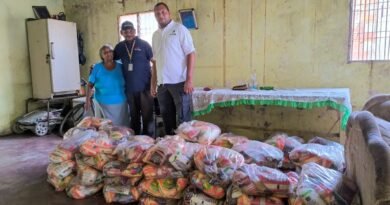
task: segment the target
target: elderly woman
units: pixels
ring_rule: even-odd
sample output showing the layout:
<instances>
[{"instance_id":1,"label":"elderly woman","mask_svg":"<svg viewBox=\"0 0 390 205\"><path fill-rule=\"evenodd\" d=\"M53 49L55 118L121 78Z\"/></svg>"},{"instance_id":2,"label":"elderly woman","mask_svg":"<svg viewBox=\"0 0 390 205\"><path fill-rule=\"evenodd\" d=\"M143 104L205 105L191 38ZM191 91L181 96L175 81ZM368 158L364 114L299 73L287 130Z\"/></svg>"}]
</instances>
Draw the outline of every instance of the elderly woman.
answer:
<instances>
[{"instance_id":1,"label":"elderly woman","mask_svg":"<svg viewBox=\"0 0 390 205\"><path fill-rule=\"evenodd\" d=\"M96 117L103 117L112 120L114 125L125 126L129 126L128 106L126 101L125 90L125 84L122 72L122 67L120 63L114 61L113 56L113 47L107 44L102 46L99 50L99 55L102 60L103 61L95 64L89 77L89 80L87 92L87 96L89 96L91 92L92 88L95 88L94 96L95 112ZM86 106L87 111L90 109L91 99L87 97Z\"/></svg>"}]
</instances>

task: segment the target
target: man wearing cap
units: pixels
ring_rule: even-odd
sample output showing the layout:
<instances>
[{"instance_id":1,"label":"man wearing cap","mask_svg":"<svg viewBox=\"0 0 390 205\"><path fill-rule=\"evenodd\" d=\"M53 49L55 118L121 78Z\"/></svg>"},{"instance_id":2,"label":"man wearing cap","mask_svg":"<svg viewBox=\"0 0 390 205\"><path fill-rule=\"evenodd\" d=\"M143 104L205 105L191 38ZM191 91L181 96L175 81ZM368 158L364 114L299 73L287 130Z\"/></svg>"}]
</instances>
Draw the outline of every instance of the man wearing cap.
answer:
<instances>
[{"instance_id":1,"label":"man wearing cap","mask_svg":"<svg viewBox=\"0 0 390 205\"><path fill-rule=\"evenodd\" d=\"M130 126L135 132L138 135L142 134L152 136L154 136L153 107L153 98L150 94L151 66L151 60L153 56L151 46L145 41L136 36L136 30L130 21L124 21L121 26L121 35L126 39L120 42L115 46L114 53L114 57L117 61L119 59L122 61L123 67L122 66L126 86L125 89L130 110L131 121ZM142 124L141 121L141 116L142 118Z\"/></svg>"},{"instance_id":2,"label":"man wearing cap","mask_svg":"<svg viewBox=\"0 0 390 205\"><path fill-rule=\"evenodd\" d=\"M159 29L153 33L152 45L154 57L152 71L151 92L152 96L157 96L165 128L166 134L172 135L178 124L191 120L192 103L193 81L193 69L195 61L195 50L190 32L181 24L175 22L171 19L168 6L165 3L161 2L155 5L154 10L155 17L159 25Z\"/></svg>"}]
</instances>

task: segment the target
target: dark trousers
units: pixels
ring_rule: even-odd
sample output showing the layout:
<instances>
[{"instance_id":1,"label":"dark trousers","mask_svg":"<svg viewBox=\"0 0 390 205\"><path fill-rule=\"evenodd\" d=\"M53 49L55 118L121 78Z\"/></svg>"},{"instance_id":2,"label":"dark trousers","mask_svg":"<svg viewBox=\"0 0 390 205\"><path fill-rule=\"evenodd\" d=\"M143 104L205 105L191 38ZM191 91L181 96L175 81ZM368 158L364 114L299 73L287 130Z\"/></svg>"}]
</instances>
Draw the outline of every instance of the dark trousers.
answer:
<instances>
[{"instance_id":1,"label":"dark trousers","mask_svg":"<svg viewBox=\"0 0 390 205\"><path fill-rule=\"evenodd\" d=\"M149 90L146 90L141 92L127 93L127 98L130 109L130 118L131 116L130 126L134 131L136 135L143 135L154 136L154 132L155 128L153 118L153 108L154 102ZM142 126L142 133L141 130L141 124ZM141 116L142 118L142 124L141 121Z\"/></svg>"},{"instance_id":2,"label":"dark trousers","mask_svg":"<svg viewBox=\"0 0 390 205\"><path fill-rule=\"evenodd\" d=\"M173 135L175 130L180 123L190 121L192 118L191 114L192 110L192 95L184 93L184 82L176 84L168 84L160 85L158 88L157 96L160 108L160 112L162 116L166 134L169 135Z\"/></svg>"}]
</instances>

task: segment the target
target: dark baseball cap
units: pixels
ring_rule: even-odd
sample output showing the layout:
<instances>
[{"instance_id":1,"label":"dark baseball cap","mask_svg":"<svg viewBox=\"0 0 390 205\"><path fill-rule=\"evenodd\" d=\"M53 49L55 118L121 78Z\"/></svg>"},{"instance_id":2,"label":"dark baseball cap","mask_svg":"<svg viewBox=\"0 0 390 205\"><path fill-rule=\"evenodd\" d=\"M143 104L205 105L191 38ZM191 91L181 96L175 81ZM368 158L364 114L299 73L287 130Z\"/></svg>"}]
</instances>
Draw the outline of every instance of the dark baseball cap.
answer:
<instances>
[{"instance_id":1,"label":"dark baseball cap","mask_svg":"<svg viewBox=\"0 0 390 205\"><path fill-rule=\"evenodd\" d=\"M121 26L121 30L131 29L135 29L133 23L129 21L124 21Z\"/></svg>"}]
</instances>

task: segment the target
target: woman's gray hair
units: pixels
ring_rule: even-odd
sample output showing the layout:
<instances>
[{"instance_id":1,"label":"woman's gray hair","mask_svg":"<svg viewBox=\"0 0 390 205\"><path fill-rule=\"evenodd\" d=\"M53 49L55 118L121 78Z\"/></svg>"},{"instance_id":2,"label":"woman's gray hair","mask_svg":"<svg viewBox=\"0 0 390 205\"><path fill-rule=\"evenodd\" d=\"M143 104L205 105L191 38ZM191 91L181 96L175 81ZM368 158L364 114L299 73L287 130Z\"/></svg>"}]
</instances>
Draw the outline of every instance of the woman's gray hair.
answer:
<instances>
[{"instance_id":1,"label":"woman's gray hair","mask_svg":"<svg viewBox=\"0 0 390 205\"><path fill-rule=\"evenodd\" d=\"M105 44L101 46L99 50L99 55L102 61L104 61L103 56L103 50L107 48L111 50L112 52L114 50L112 45L108 44Z\"/></svg>"}]
</instances>

